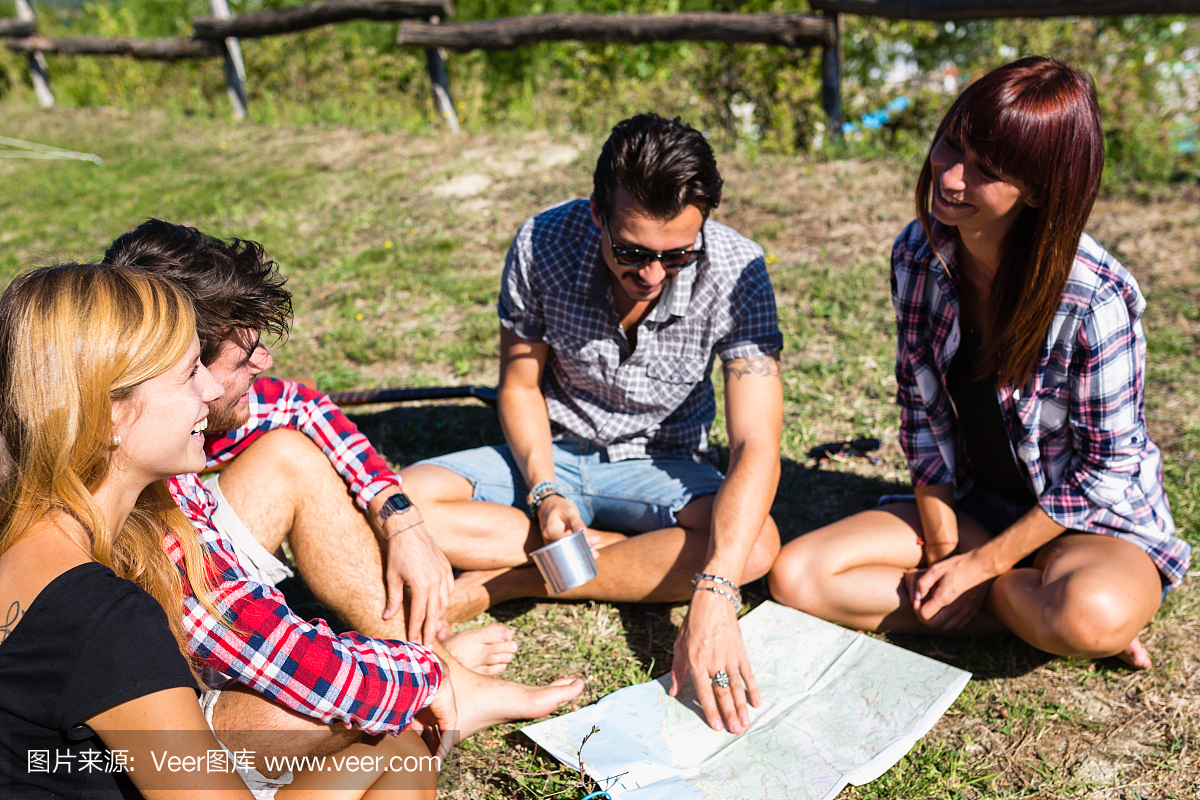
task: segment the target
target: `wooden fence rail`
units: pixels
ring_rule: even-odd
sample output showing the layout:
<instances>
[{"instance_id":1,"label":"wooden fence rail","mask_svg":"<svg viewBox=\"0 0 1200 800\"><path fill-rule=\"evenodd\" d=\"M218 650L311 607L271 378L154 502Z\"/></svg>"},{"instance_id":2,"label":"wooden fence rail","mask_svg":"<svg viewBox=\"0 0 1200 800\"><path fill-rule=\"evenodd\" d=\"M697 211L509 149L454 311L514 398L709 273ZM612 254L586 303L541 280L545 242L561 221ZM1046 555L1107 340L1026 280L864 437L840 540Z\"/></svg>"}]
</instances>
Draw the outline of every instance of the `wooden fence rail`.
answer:
<instances>
[{"instance_id":1,"label":"wooden fence rail","mask_svg":"<svg viewBox=\"0 0 1200 800\"><path fill-rule=\"evenodd\" d=\"M669 41L711 41L766 44L790 47L830 46L834 43L833 26L828 18L795 14L692 12L667 15L550 14L435 25L410 21L402 23L396 39L399 44L427 47L441 47L458 50L511 48L536 42L570 40L633 44Z\"/></svg>"},{"instance_id":2,"label":"wooden fence rail","mask_svg":"<svg viewBox=\"0 0 1200 800\"><path fill-rule=\"evenodd\" d=\"M36 23L16 18L0 19L0 37L24 37L33 36L36 32Z\"/></svg>"},{"instance_id":3,"label":"wooden fence rail","mask_svg":"<svg viewBox=\"0 0 1200 800\"><path fill-rule=\"evenodd\" d=\"M85 37L53 38L36 35L7 41L6 46L14 52L25 53L38 52L65 55L111 55L128 56L139 59L172 61L177 60L218 57L224 54L223 42L194 39L144 39Z\"/></svg>"},{"instance_id":4,"label":"wooden fence rail","mask_svg":"<svg viewBox=\"0 0 1200 800\"><path fill-rule=\"evenodd\" d=\"M828 12L901 19L937 21L959 21L1010 18L1042 18L1072 16L1110 16L1133 15L1200 14L1200 0L810 0L810 7Z\"/></svg>"},{"instance_id":5,"label":"wooden fence rail","mask_svg":"<svg viewBox=\"0 0 1200 800\"><path fill-rule=\"evenodd\" d=\"M405 19L428 19L432 17L447 17L454 14L451 0L324 0L303 6L279 11L270 11L241 15L228 19L218 19L214 17L198 17L193 20L193 36L198 39L223 39L227 37L253 38L297 32L329 24L359 19L378 21L393 21Z\"/></svg>"}]
</instances>

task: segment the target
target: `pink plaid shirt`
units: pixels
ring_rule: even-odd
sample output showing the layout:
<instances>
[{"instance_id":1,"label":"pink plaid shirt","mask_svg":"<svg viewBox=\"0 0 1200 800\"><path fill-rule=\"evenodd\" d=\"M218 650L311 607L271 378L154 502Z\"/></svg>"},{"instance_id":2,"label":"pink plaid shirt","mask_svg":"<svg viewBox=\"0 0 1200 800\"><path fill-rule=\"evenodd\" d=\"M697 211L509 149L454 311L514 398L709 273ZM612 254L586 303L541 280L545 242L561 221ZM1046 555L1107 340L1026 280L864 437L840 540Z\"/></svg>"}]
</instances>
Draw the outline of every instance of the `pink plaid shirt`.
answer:
<instances>
[{"instance_id":1,"label":"pink plaid shirt","mask_svg":"<svg viewBox=\"0 0 1200 800\"><path fill-rule=\"evenodd\" d=\"M1161 453L1147 435L1144 414L1145 339L1140 318L1146 305L1133 276L1085 233L1036 367L1024 386L1002 385L997 392L1016 459L1044 512L1067 529L1122 537L1146 551L1172 586L1183 581L1190 558L1190 545L1177 537L1162 483ZM891 284L897 323L897 383L901 419L900 442L906 454L914 486L953 483L959 498L972 488L975 473L957 436L957 417L945 383L946 373L960 341L957 268L951 231L937 226L939 259L918 221L911 222L896 240L892 256Z\"/></svg>"}]
</instances>

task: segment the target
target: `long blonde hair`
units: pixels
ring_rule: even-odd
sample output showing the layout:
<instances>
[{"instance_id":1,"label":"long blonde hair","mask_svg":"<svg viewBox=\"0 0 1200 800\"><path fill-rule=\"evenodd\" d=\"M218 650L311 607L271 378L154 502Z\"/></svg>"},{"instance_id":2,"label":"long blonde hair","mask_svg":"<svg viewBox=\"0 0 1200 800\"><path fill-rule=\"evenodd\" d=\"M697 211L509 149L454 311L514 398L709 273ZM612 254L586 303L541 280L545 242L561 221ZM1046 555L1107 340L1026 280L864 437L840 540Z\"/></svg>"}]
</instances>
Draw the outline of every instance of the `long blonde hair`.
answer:
<instances>
[{"instance_id":1,"label":"long blonde hair","mask_svg":"<svg viewBox=\"0 0 1200 800\"><path fill-rule=\"evenodd\" d=\"M146 486L121 531L111 531L93 495L108 474L112 436L112 402L129 398L139 384L167 370L187 352L196 328L191 303L169 282L133 269L86 264L67 264L30 270L15 279L0 299L0 433L12 462L0 483L0 555L33 526L54 513L66 513L79 522L90 537L92 558L140 586L161 603L182 652L187 653L183 622L181 574L167 553L165 537L172 537L184 554L186 577L201 606L220 619L210 600L212 581L205 549L189 520L175 504L164 480Z\"/></svg>"}]
</instances>

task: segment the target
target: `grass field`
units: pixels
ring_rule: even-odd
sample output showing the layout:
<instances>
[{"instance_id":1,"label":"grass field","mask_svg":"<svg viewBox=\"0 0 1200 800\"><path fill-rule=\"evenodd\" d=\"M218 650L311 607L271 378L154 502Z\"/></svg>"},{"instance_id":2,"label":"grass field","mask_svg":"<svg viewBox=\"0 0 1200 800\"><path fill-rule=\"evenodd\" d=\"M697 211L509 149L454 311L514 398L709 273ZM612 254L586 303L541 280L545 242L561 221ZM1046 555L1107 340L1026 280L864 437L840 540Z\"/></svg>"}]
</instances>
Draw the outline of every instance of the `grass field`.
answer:
<instances>
[{"instance_id":1,"label":"grass field","mask_svg":"<svg viewBox=\"0 0 1200 800\"><path fill-rule=\"evenodd\" d=\"M313 375L323 388L495 382L497 281L510 238L522 219L554 201L588 194L598 138L541 134L459 137L369 134L334 128L276 128L103 111L41 113L10 102L0 107L1 134L99 154L105 163L0 160L0 276L53 260L97 259L110 239L152 215L262 242L283 267L295 296L296 316L290 341L275 348L277 375ZM721 161L728 189L716 217L758 240L766 248L786 343L783 475L773 514L789 538L872 504L876 495L905 487L908 477L895 438L892 316L888 294L887 257L892 239L912 216L910 190L916 164L888 162L833 162L726 155ZM1155 668L1136 674L1115 663L1050 658L1009 637L983 642L894 638L895 642L974 672L976 678L943 720L898 766L874 784L845 790L840 798L1191 798L1200 796L1200 597L1191 581L1172 594L1145 636ZM1200 189L1178 184L1146 196L1108 196L1099 203L1089 230L1130 268L1146 293L1149 352L1146 411L1152 435L1165 451L1167 489L1182 536L1200 540ZM523 649L505 676L527 682L577 675L589 682L581 704L668 670L682 607L514 602L495 608L490 616L515 628ZM577 798L586 793L576 774L536 750L512 725L479 735L456 750L442 777L443 794L452 798ZM475 404L370 409L354 418L398 467L434 453L503 440L493 412ZM864 436L885 440L878 464L853 458L817 465L806 454L816 444ZM746 591L750 603L766 598L761 586Z\"/></svg>"}]
</instances>

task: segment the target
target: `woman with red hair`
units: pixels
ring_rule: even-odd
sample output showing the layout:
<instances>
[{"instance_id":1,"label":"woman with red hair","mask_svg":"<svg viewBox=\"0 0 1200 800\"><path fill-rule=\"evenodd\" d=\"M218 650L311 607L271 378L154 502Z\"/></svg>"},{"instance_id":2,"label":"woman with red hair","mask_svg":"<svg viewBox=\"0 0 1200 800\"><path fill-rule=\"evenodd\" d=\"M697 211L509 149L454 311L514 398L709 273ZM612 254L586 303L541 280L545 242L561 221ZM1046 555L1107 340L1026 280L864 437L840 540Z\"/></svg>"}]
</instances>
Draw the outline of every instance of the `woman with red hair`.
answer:
<instances>
[{"instance_id":1,"label":"woman with red hair","mask_svg":"<svg viewBox=\"0 0 1200 800\"><path fill-rule=\"evenodd\" d=\"M1099 187L1105 153L1095 88L1087 75L1050 58L1028 57L997 69L966 88L943 119L917 181L917 217L894 242L891 283L897 322L897 376L902 442L916 498L888 503L805 535L785 546L770 573L771 592L782 602L853 628L918 633L987 633L1006 629L1043 651L1075 657L1119 656L1137 668L1151 665L1137 635L1155 614L1166 591L1185 576L1191 548L1177 537L1162 484L1160 451L1147 436L1143 408L1145 340L1140 319L1145 303L1134 278L1084 231Z\"/></svg>"}]
</instances>

